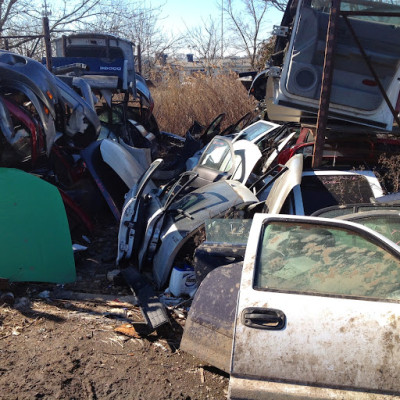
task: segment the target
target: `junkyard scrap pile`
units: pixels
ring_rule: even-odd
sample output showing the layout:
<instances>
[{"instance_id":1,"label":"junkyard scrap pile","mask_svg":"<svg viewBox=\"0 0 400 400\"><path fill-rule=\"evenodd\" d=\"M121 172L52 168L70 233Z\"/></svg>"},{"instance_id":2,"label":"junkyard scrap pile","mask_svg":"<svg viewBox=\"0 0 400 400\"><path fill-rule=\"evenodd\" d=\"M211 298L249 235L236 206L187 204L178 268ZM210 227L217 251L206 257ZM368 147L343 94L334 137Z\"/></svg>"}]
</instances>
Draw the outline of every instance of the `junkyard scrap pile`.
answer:
<instances>
[{"instance_id":1,"label":"junkyard scrap pile","mask_svg":"<svg viewBox=\"0 0 400 400\"><path fill-rule=\"evenodd\" d=\"M55 75L33 60L4 51L0 52L1 93L0 102L2 141L0 180L3 190L0 212L3 219L1 275L5 291L14 290L15 305L1 307L0 333L1 351L7 362L0 370L0 385L15 397L170 398L225 398L229 373L229 398L306 398L312 393L316 398L387 399L400 396L400 351L398 329L400 325L400 205L395 166L400 155L399 120L400 67L399 6L376 1L340 2L332 91L325 128L322 134L318 115L319 96L327 81L323 76L326 32L333 5L299 0L288 4L268 68L255 78L250 90L263 106L263 114L253 119L250 113L221 132L222 113L205 128L194 122L184 138L160 130L152 113L154 104L144 79L135 72L131 43L110 36L79 34L58 39ZM88 55L111 52L121 73L105 75L99 58ZM13 381L10 370L22 372L24 383ZM61 357L64 363L56 369L51 361ZM13 294L4 294L3 300L13 304Z\"/></svg>"},{"instance_id":2,"label":"junkyard scrap pile","mask_svg":"<svg viewBox=\"0 0 400 400\"><path fill-rule=\"evenodd\" d=\"M0 358L0 398L86 398L189 399L224 398L227 386L227 377L178 350L185 310L171 314L167 330L149 328L138 307L137 299L116 269L118 224L125 195L144 171L154 152L165 152L163 138L152 144L159 131L151 112L152 99L142 78L134 74L136 84L132 85L112 76L94 76L84 78L70 75L55 76L38 62L3 50L0 54L1 84L1 177L2 259L0 263ZM168 146L175 141L178 148L184 148L182 138L166 134Z\"/></svg>"},{"instance_id":3,"label":"junkyard scrap pile","mask_svg":"<svg viewBox=\"0 0 400 400\"><path fill-rule=\"evenodd\" d=\"M0 355L1 359L0 376L1 399L30 399L35 398L74 399L192 399L225 398L228 382L226 376L179 350L179 343L184 320L174 313L171 317L171 326L157 333L148 330L138 307L134 306L135 298L125 284L117 280L112 282L107 279L107 273L115 269L115 260L109 261L116 245L104 246L115 238L116 230L109 227L110 220L100 225L93 238L91 250L77 261L77 281L64 286L45 284L12 284L15 305L1 304L0 309Z\"/></svg>"}]
</instances>

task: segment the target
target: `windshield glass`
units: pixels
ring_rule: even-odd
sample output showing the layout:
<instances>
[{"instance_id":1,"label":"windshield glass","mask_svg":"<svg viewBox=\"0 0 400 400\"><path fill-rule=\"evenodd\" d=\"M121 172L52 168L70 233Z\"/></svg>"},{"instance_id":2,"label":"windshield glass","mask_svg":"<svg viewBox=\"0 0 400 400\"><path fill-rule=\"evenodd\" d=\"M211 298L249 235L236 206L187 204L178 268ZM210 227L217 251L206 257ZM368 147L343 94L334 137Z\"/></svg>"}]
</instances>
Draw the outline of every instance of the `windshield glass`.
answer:
<instances>
[{"instance_id":1,"label":"windshield glass","mask_svg":"<svg viewBox=\"0 0 400 400\"><path fill-rule=\"evenodd\" d=\"M252 220L248 219L215 219L213 220L206 220L205 224L206 238L207 242L223 243L236 244L246 244L247 242Z\"/></svg>"},{"instance_id":2,"label":"windshield glass","mask_svg":"<svg viewBox=\"0 0 400 400\"><path fill-rule=\"evenodd\" d=\"M327 207L326 209L322 209L318 210L311 215L326 218L333 218L358 213L376 211L382 210L383 211L395 211L400 213L400 206L391 205L369 204L361 205L363 204L350 204L346 205Z\"/></svg>"},{"instance_id":3,"label":"windshield glass","mask_svg":"<svg viewBox=\"0 0 400 400\"><path fill-rule=\"evenodd\" d=\"M244 140L252 141L254 140L259 136L263 134L268 131L276 125L268 124L263 121L259 121L248 127L241 132L239 138L237 139Z\"/></svg>"},{"instance_id":4,"label":"windshield glass","mask_svg":"<svg viewBox=\"0 0 400 400\"><path fill-rule=\"evenodd\" d=\"M223 172L227 172L231 169L233 164L231 148L229 145L229 143L222 139L214 138L204 153L199 161L198 166L204 166L211 169Z\"/></svg>"}]
</instances>

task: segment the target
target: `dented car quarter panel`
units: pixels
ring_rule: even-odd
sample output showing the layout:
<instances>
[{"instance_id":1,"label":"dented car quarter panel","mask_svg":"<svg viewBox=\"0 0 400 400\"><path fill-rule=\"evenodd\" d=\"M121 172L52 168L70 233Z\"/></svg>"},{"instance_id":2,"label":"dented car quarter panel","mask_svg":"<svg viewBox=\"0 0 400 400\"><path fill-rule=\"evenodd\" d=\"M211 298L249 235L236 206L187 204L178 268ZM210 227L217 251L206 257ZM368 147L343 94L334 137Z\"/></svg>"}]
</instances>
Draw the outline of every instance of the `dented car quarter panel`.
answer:
<instances>
[{"instance_id":1,"label":"dented car quarter panel","mask_svg":"<svg viewBox=\"0 0 400 400\"><path fill-rule=\"evenodd\" d=\"M130 152L120 144L108 139L104 139L101 143L100 148L101 154L104 161L106 163L111 167L124 182L128 188L132 188L138 181L145 171L143 167L141 166Z\"/></svg>"},{"instance_id":2,"label":"dented car quarter panel","mask_svg":"<svg viewBox=\"0 0 400 400\"><path fill-rule=\"evenodd\" d=\"M254 289L257 248L260 244L260 234L264 222L279 221L319 224L330 226L339 222L320 218L256 215L254 218L248 242L241 281L235 327L231 367L230 398L260 398L268 395L281 399L300 399L307 398L330 399L388 399L400 396L400 305L398 300L383 300L343 295L304 294L301 290L293 292L272 288ZM286 323L281 330L267 330L247 327L243 322L242 313L247 307L257 307L280 310L286 315ZM388 250L400 266L400 247L372 230L347 222L343 225L334 225L339 228L362 233ZM350 281L353 277L344 275L343 283Z\"/></svg>"}]
</instances>

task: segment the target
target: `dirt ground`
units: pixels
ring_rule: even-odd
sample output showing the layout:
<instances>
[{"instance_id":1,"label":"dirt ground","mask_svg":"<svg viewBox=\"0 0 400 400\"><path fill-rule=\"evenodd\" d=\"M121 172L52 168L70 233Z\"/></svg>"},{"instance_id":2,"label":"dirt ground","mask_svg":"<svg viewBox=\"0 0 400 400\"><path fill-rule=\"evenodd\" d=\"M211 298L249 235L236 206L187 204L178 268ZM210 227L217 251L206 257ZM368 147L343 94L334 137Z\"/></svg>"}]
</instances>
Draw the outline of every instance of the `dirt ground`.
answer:
<instances>
[{"instance_id":1,"label":"dirt ground","mask_svg":"<svg viewBox=\"0 0 400 400\"><path fill-rule=\"evenodd\" d=\"M64 287L48 284L11 284L11 289L15 296L15 304L11 306L4 304L0 306L0 399L209 399L225 399L227 394L228 376L178 349L185 321L180 312L169 311L171 325L166 325L156 332L148 332L139 308L121 300L132 294L122 280L107 281L107 272L115 269L116 239L116 228L103 225L92 240L88 250L77 259L77 281ZM62 291L74 294L96 294L101 299L93 300L59 299L53 294ZM122 327L124 334L114 331Z\"/></svg>"}]
</instances>

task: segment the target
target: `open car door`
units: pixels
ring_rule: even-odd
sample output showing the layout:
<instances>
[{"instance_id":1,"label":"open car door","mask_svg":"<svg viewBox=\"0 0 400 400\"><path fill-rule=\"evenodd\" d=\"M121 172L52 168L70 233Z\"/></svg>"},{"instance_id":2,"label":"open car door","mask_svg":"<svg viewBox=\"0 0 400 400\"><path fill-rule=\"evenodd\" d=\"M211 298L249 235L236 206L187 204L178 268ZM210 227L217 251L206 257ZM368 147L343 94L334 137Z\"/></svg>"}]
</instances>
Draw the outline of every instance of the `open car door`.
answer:
<instances>
[{"instance_id":1,"label":"open car door","mask_svg":"<svg viewBox=\"0 0 400 400\"><path fill-rule=\"evenodd\" d=\"M384 90L391 104L395 106L399 95L400 83L398 79L399 70L400 8L398 2L367 0L341 0L340 5L340 13L338 17L335 50L332 62L334 66L329 111L331 117L371 126L381 129L392 130L393 116L381 92L380 87ZM288 110L294 118L298 114L298 110L318 114L318 109L330 8L330 3L316 0L301 0L291 3L292 8L297 2L297 10L292 29L291 39L285 56L281 78L274 77L275 88L274 101L277 105L295 108L295 112ZM268 108L268 116L273 119L277 117L286 120L276 114Z\"/></svg>"},{"instance_id":2,"label":"open car door","mask_svg":"<svg viewBox=\"0 0 400 400\"><path fill-rule=\"evenodd\" d=\"M229 394L231 399L251 399L268 398L275 399L396 399L400 394L400 247L373 230L352 222L310 217L255 214L248 242L240 286L232 352Z\"/></svg>"}]
</instances>

